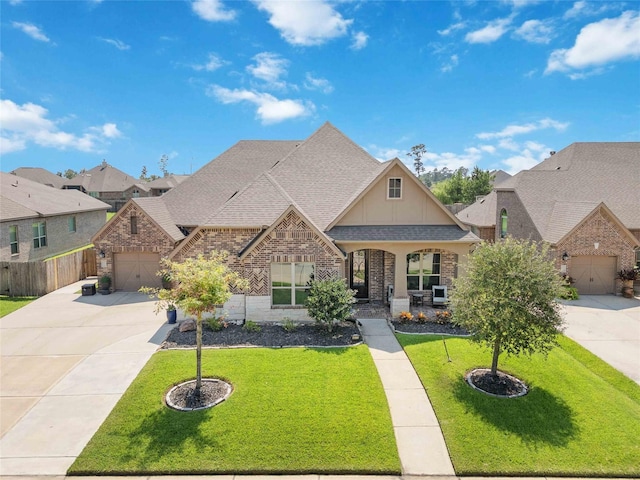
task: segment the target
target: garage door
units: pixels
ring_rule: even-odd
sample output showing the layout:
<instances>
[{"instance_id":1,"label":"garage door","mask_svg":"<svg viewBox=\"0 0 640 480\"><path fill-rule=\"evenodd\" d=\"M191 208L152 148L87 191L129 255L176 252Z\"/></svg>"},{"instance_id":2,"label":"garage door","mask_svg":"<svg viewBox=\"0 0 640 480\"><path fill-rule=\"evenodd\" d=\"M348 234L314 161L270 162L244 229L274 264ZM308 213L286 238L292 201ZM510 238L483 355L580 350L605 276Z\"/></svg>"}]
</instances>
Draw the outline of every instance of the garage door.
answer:
<instances>
[{"instance_id":1,"label":"garage door","mask_svg":"<svg viewBox=\"0 0 640 480\"><path fill-rule=\"evenodd\" d=\"M118 290L127 291L137 291L141 286L154 287L161 287L161 278L155 274L160 268L159 261L160 259L159 254L151 253L128 252L115 254L114 261L114 288Z\"/></svg>"},{"instance_id":2,"label":"garage door","mask_svg":"<svg viewBox=\"0 0 640 480\"><path fill-rule=\"evenodd\" d=\"M576 256L571 258L571 275L575 282L575 286L580 294L608 294L615 293L615 280L617 257L599 256Z\"/></svg>"}]
</instances>

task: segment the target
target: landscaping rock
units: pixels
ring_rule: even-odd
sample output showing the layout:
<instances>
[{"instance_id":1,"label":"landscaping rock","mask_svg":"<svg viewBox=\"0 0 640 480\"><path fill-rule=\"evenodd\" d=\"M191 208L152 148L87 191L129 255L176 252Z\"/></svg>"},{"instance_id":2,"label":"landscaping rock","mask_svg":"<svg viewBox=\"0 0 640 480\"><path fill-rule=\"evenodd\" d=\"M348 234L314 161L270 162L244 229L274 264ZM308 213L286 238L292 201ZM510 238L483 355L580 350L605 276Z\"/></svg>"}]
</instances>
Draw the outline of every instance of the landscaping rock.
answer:
<instances>
[{"instance_id":1,"label":"landscaping rock","mask_svg":"<svg viewBox=\"0 0 640 480\"><path fill-rule=\"evenodd\" d=\"M195 331L196 329L196 321L192 319L187 319L183 321L182 321L179 326L179 330L180 332L184 332Z\"/></svg>"}]
</instances>

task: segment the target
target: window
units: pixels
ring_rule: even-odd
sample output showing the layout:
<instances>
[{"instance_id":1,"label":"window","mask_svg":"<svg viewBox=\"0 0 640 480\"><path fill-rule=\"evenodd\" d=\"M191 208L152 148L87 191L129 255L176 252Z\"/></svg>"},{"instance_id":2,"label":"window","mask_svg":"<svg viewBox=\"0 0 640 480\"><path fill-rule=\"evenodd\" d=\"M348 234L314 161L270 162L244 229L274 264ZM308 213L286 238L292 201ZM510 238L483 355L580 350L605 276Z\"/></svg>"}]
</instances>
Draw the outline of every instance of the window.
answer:
<instances>
[{"instance_id":1,"label":"window","mask_svg":"<svg viewBox=\"0 0 640 480\"><path fill-rule=\"evenodd\" d=\"M140 195L140 194L139 190L135 189L134 189L132 193L132 197L134 198L138 198Z\"/></svg>"},{"instance_id":2,"label":"window","mask_svg":"<svg viewBox=\"0 0 640 480\"><path fill-rule=\"evenodd\" d=\"M502 209L500 215L500 238L506 238L507 234L507 230L508 218L506 209Z\"/></svg>"},{"instance_id":3,"label":"window","mask_svg":"<svg viewBox=\"0 0 640 480\"><path fill-rule=\"evenodd\" d=\"M10 226L9 229L9 234L11 255L15 255L19 253L18 231L18 227L16 226Z\"/></svg>"},{"instance_id":4,"label":"window","mask_svg":"<svg viewBox=\"0 0 640 480\"><path fill-rule=\"evenodd\" d=\"M402 183L402 178L389 178L388 183L388 199L401 199Z\"/></svg>"},{"instance_id":5,"label":"window","mask_svg":"<svg viewBox=\"0 0 640 480\"><path fill-rule=\"evenodd\" d=\"M636 267L639 268L640 268L640 250L636 251Z\"/></svg>"},{"instance_id":6,"label":"window","mask_svg":"<svg viewBox=\"0 0 640 480\"><path fill-rule=\"evenodd\" d=\"M46 231L46 226L45 222L32 223L33 235L33 246L35 249L47 246Z\"/></svg>"},{"instance_id":7,"label":"window","mask_svg":"<svg viewBox=\"0 0 640 480\"><path fill-rule=\"evenodd\" d=\"M314 263L271 263L271 270L272 300L272 305L303 305L308 295L309 285L314 275Z\"/></svg>"},{"instance_id":8,"label":"window","mask_svg":"<svg viewBox=\"0 0 640 480\"><path fill-rule=\"evenodd\" d=\"M68 218L68 229L70 233L75 233L76 231L76 216L71 216L69 217Z\"/></svg>"},{"instance_id":9,"label":"window","mask_svg":"<svg viewBox=\"0 0 640 480\"><path fill-rule=\"evenodd\" d=\"M135 215L131 215L130 219L131 227L130 225L131 230L130 234L136 234L138 233L137 216Z\"/></svg>"},{"instance_id":10,"label":"window","mask_svg":"<svg viewBox=\"0 0 640 480\"><path fill-rule=\"evenodd\" d=\"M89 195L94 198L98 198L99 196L99 192L89 192Z\"/></svg>"},{"instance_id":11,"label":"window","mask_svg":"<svg viewBox=\"0 0 640 480\"><path fill-rule=\"evenodd\" d=\"M407 255L407 290L429 290L431 286L440 284L440 268L441 254L437 253L412 253Z\"/></svg>"}]
</instances>

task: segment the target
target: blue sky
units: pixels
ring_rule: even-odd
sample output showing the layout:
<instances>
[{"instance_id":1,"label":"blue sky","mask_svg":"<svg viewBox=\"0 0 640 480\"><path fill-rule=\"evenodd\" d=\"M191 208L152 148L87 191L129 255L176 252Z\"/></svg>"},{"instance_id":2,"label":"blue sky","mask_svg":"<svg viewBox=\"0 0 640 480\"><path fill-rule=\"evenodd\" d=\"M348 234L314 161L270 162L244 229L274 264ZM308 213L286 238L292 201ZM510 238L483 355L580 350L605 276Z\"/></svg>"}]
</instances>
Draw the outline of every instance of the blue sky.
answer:
<instances>
[{"instance_id":1,"label":"blue sky","mask_svg":"<svg viewBox=\"0 0 640 480\"><path fill-rule=\"evenodd\" d=\"M168 154L170 172L190 174L242 139L305 139L327 120L376 157L384 161L396 156L407 162L410 147L422 142L427 146L426 167L479 167L514 172L531 166L575 141L640 141L640 16L637 2L533 1L294 1L272 0L238 1L213 0L179 1L59 1L1 0L0 35L2 172L22 166L43 167L53 172L94 167L103 160L137 177L145 165L150 173L159 173L158 159Z\"/></svg>"}]
</instances>

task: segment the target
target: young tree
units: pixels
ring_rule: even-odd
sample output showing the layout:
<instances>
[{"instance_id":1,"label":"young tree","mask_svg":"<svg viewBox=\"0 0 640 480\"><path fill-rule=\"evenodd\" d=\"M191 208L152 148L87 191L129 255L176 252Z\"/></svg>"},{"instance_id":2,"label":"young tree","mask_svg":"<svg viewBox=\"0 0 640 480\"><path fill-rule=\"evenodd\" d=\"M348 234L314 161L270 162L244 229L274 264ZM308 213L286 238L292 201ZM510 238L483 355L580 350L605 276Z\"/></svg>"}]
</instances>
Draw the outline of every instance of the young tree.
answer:
<instances>
[{"instance_id":1,"label":"young tree","mask_svg":"<svg viewBox=\"0 0 640 480\"><path fill-rule=\"evenodd\" d=\"M139 179L142 180L146 181L148 180L147 173L147 167L143 165Z\"/></svg>"},{"instance_id":2,"label":"young tree","mask_svg":"<svg viewBox=\"0 0 640 480\"><path fill-rule=\"evenodd\" d=\"M319 323L325 326L332 333L334 323L346 320L351 314L351 305L356 302L354 297L355 291L349 289L344 279L340 278L326 279L328 280L314 281L311 284L310 291L305 303L308 310L308 314Z\"/></svg>"},{"instance_id":3,"label":"young tree","mask_svg":"<svg viewBox=\"0 0 640 480\"><path fill-rule=\"evenodd\" d=\"M165 178L169 175L168 166L169 157L165 154L163 154L160 159L159 162L159 167Z\"/></svg>"},{"instance_id":4,"label":"young tree","mask_svg":"<svg viewBox=\"0 0 640 480\"><path fill-rule=\"evenodd\" d=\"M419 144L412 147L410 152L406 155L413 159L414 163L414 167L417 177L420 178L425 169L422 158L427 152L426 148L424 144Z\"/></svg>"},{"instance_id":5,"label":"young tree","mask_svg":"<svg viewBox=\"0 0 640 480\"><path fill-rule=\"evenodd\" d=\"M550 259L547 245L508 237L504 241L493 243L483 243L470 255L464 276L455 280L450 299L454 321L468 330L475 341L493 349L491 373L496 376L499 355L503 352L514 355L531 354L537 351L545 354L557 344L556 337L563 323L559 305L556 301L562 290L562 280Z\"/></svg>"},{"instance_id":6,"label":"young tree","mask_svg":"<svg viewBox=\"0 0 640 480\"><path fill-rule=\"evenodd\" d=\"M154 288L144 287L139 290L158 299L156 306L156 312L176 305L188 315L196 317L196 387L193 395L197 400L200 395L202 377L201 370L202 330L202 317L205 312L215 312L216 306L224 304L232 295L231 288L238 290L245 290L248 286L248 281L242 278L226 264L228 253L224 251L213 251L207 258L201 254L194 258L190 258L178 263L166 259L162 261L163 267L157 275L170 279L173 288Z\"/></svg>"}]
</instances>

